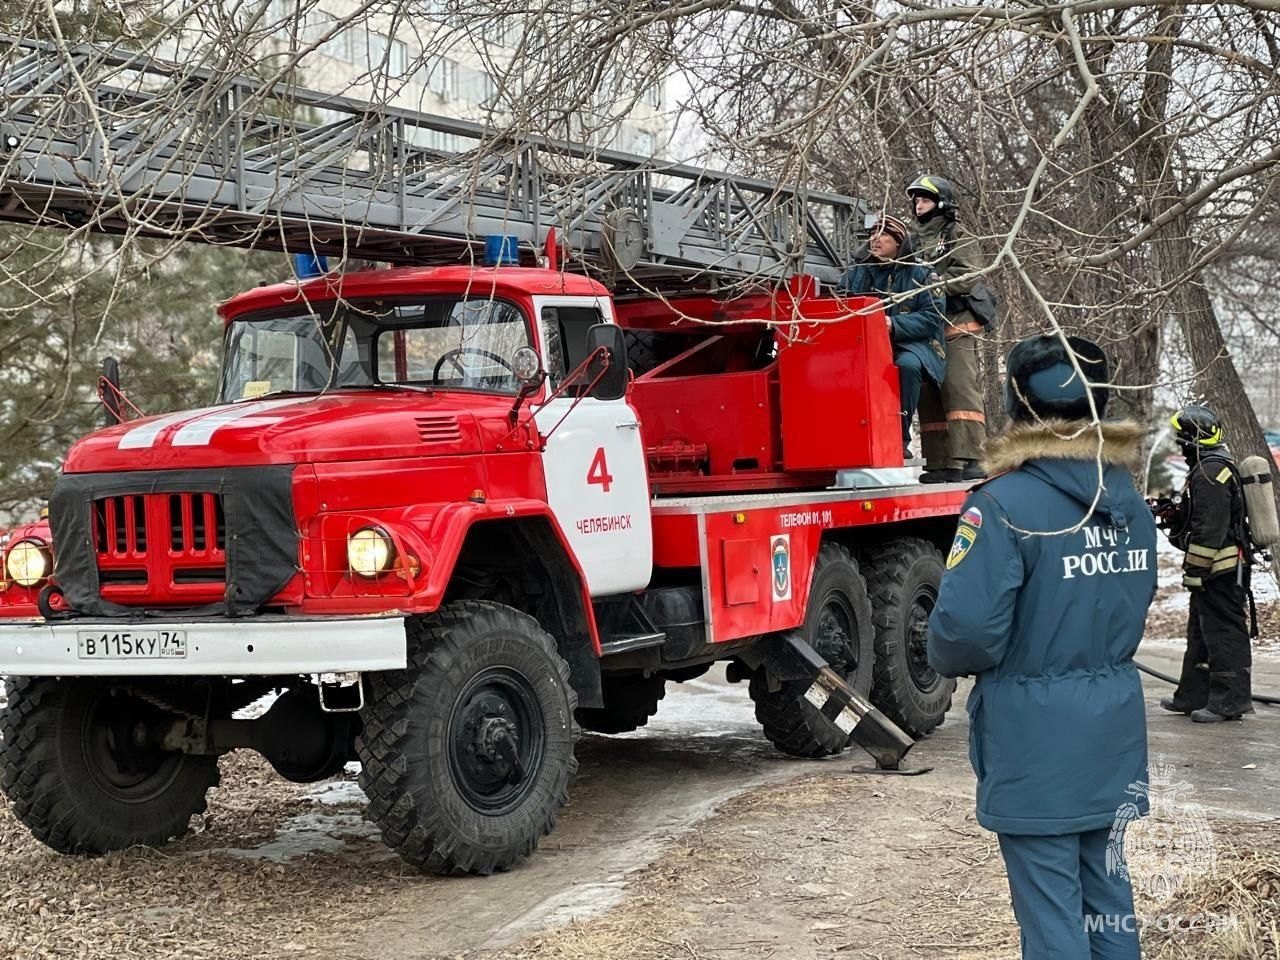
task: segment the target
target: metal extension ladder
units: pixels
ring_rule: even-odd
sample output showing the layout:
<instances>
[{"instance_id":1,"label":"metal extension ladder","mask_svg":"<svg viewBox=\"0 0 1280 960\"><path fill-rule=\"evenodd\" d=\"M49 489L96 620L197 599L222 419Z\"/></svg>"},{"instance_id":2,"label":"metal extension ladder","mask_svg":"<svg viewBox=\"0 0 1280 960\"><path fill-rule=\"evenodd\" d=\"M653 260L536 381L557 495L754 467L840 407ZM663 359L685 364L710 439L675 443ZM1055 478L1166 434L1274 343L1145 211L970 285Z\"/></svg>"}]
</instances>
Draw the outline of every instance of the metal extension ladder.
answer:
<instances>
[{"instance_id":1,"label":"metal extension ladder","mask_svg":"<svg viewBox=\"0 0 1280 960\"><path fill-rule=\"evenodd\" d=\"M527 257L539 249L550 227L567 247L566 268L597 275L623 296L644 289L671 292L714 288L750 278L776 282L801 271L833 283L850 260L869 208L859 200L532 136L508 139L481 125L183 66L91 44L65 48L0 36L8 57L0 66L0 220L409 264L465 261L487 234L515 235ZM469 147L456 152L431 148L443 133Z\"/></svg>"}]
</instances>

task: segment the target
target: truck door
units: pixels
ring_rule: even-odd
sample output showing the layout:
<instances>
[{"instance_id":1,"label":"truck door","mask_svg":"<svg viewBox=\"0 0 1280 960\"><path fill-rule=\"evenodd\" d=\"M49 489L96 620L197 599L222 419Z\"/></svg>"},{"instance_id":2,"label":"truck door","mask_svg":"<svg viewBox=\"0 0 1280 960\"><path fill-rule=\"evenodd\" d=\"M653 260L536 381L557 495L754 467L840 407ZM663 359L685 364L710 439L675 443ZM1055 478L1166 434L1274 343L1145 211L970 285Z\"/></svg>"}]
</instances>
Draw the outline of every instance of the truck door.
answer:
<instances>
[{"instance_id":1,"label":"truck door","mask_svg":"<svg viewBox=\"0 0 1280 960\"><path fill-rule=\"evenodd\" d=\"M542 406L534 417L541 433L551 433L542 457L550 506L577 557L592 596L604 596L644 589L651 578L653 545L646 458L637 414L624 398L610 401L577 395L578 389L571 386L566 394ZM606 298L535 298L543 356L553 390L586 358L586 331L596 323L613 321L612 305Z\"/></svg>"}]
</instances>

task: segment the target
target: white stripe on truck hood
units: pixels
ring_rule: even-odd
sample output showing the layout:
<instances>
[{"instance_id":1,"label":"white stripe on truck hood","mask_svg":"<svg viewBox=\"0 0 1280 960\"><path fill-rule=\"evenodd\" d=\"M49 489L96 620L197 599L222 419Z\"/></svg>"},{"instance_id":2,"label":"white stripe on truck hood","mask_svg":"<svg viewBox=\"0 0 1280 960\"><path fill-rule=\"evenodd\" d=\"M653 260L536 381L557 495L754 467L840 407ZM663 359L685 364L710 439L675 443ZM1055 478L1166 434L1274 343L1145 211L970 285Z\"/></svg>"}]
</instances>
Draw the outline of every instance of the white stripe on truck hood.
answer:
<instances>
[{"instance_id":1,"label":"white stripe on truck hood","mask_svg":"<svg viewBox=\"0 0 1280 960\"><path fill-rule=\"evenodd\" d=\"M208 445L214 434L219 428L243 419L287 405L301 402L299 397L250 402L244 402L193 411L186 411L162 417L129 430L120 439L117 449L143 449L153 447L161 433L172 427L183 424L172 439L173 446L195 446Z\"/></svg>"}]
</instances>

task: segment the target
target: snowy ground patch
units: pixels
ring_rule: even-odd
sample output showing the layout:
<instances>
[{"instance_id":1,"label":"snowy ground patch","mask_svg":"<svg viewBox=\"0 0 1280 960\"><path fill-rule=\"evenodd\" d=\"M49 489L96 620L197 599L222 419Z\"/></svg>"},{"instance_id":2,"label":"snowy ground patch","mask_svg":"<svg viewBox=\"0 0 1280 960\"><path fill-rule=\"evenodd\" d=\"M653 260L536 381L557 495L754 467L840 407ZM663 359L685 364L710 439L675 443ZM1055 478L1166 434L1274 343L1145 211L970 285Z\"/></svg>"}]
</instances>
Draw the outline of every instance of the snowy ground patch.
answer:
<instances>
[{"instance_id":1,"label":"snowy ground patch","mask_svg":"<svg viewBox=\"0 0 1280 960\"><path fill-rule=\"evenodd\" d=\"M1161 534L1157 546L1157 566L1158 572L1157 595L1151 607L1144 647L1180 646L1185 644L1186 626L1190 603L1190 593L1182 584L1182 565L1184 555ZM1280 658L1280 591L1269 565L1260 565L1252 571L1252 588L1257 609L1260 636L1253 642L1255 656L1262 658Z\"/></svg>"},{"instance_id":2,"label":"snowy ground patch","mask_svg":"<svg viewBox=\"0 0 1280 960\"><path fill-rule=\"evenodd\" d=\"M380 839L377 828L364 820L361 811L349 811L331 812L309 813L289 818L280 827L275 839L251 849L226 849L219 852L232 857L265 860L278 863L318 853L334 854L344 851L352 840L369 840L376 841Z\"/></svg>"}]
</instances>

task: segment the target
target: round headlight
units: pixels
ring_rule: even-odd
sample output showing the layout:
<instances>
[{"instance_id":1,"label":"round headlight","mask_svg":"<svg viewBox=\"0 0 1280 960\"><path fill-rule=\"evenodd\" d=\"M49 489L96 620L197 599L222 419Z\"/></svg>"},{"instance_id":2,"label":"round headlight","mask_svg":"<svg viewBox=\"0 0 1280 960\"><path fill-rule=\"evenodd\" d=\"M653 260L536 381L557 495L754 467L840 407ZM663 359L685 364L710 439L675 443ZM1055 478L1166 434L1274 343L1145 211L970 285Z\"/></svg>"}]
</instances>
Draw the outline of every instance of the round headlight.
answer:
<instances>
[{"instance_id":1,"label":"round headlight","mask_svg":"<svg viewBox=\"0 0 1280 960\"><path fill-rule=\"evenodd\" d=\"M42 542L31 540L23 540L14 544L9 548L5 561L7 575L24 588L35 586L51 573L52 561L51 556L46 546Z\"/></svg>"},{"instance_id":2,"label":"round headlight","mask_svg":"<svg viewBox=\"0 0 1280 960\"><path fill-rule=\"evenodd\" d=\"M367 577L373 577L389 569L394 557L394 546L388 534L380 528L371 527L358 530L348 538L347 553L349 567L354 573Z\"/></svg>"}]
</instances>

